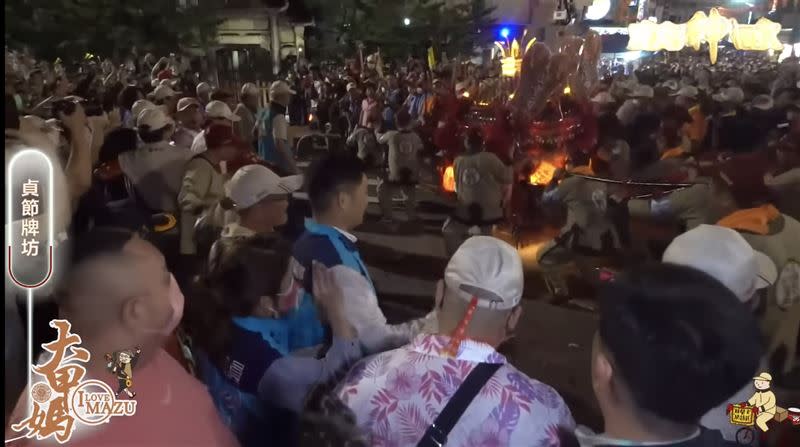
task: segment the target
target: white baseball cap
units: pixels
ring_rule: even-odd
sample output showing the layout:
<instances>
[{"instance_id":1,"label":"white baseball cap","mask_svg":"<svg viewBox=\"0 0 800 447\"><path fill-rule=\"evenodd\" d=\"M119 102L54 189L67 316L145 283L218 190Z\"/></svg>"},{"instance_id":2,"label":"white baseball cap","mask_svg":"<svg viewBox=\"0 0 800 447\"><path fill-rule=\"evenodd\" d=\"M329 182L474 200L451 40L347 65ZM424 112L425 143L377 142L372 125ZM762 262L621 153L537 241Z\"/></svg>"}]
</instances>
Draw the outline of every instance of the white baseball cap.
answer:
<instances>
[{"instance_id":1,"label":"white baseball cap","mask_svg":"<svg viewBox=\"0 0 800 447\"><path fill-rule=\"evenodd\" d=\"M247 95L257 95L259 92L259 88L253 83L246 83L242 86L241 93L242 96Z\"/></svg>"},{"instance_id":2,"label":"white baseball cap","mask_svg":"<svg viewBox=\"0 0 800 447\"><path fill-rule=\"evenodd\" d=\"M132 115L134 118L134 120L138 119L139 115L146 109L156 108L156 105L149 101L144 99L140 99L135 102L134 103L131 108Z\"/></svg>"},{"instance_id":3,"label":"white baseball cap","mask_svg":"<svg viewBox=\"0 0 800 447\"><path fill-rule=\"evenodd\" d=\"M209 102L206 106L206 113L208 117L213 118L219 118L226 119L230 121L237 122L241 120L241 117L233 113L228 105L224 102L217 100Z\"/></svg>"},{"instance_id":4,"label":"white baseball cap","mask_svg":"<svg viewBox=\"0 0 800 447\"><path fill-rule=\"evenodd\" d=\"M599 104L612 104L616 102L615 98L607 91L602 91L598 93L591 99L591 103L592 102Z\"/></svg>"},{"instance_id":5,"label":"white baseball cap","mask_svg":"<svg viewBox=\"0 0 800 447\"><path fill-rule=\"evenodd\" d=\"M679 85L678 81L674 79L672 79L665 81L661 86L673 92L679 89Z\"/></svg>"},{"instance_id":6,"label":"white baseball cap","mask_svg":"<svg viewBox=\"0 0 800 447\"><path fill-rule=\"evenodd\" d=\"M272 98L277 95L286 94L295 94L296 92L290 88L288 84L284 81L279 80L272 83L269 88L269 97Z\"/></svg>"},{"instance_id":7,"label":"white baseball cap","mask_svg":"<svg viewBox=\"0 0 800 447\"><path fill-rule=\"evenodd\" d=\"M211 92L212 88L211 85L206 82L200 82L196 87L196 93L199 94L203 92Z\"/></svg>"},{"instance_id":8,"label":"white baseball cap","mask_svg":"<svg viewBox=\"0 0 800 447\"><path fill-rule=\"evenodd\" d=\"M745 97L744 92L741 88L737 87L729 87L724 89L718 93L713 95L712 98L714 101L721 102L728 102L736 104L742 103Z\"/></svg>"},{"instance_id":9,"label":"white baseball cap","mask_svg":"<svg viewBox=\"0 0 800 447\"><path fill-rule=\"evenodd\" d=\"M229 197L236 205L237 209L246 209L256 204L268 196L284 196L301 189L303 182L303 175L280 177L268 168L262 165L255 164L245 166L237 170L228 184Z\"/></svg>"},{"instance_id":10,"label":"white baseball cap","mask_svg":"<svg viewBox=\"0 0 800 447\"><path fill-rule=\"evenodd\" d=\"M175 96L177 93L170 86L166 85L160 85L153 91L153 96L155 100L162 100L171 97Z\"/></svg>"},{"instance_id":11,"label":"white baseball cap","mask_svg":"<svg viewBox=\"0 0 800 447\"><path fill-rule=\"evenodd\" d=\"M352 82L351 82L346 85L346 91L349 92L352 90L357 88L357 87L356 83Z\"/></svg>"},{"instance_id":12,"label":"white baseball cap","mask_svg":"<svg viewBox=\"0 0 800 447\"><path fill-rule=\"evenodd\" d=\"M500 310L512 309L520 303L522 297L524 278L521 259L516 249L502 240L488 236L473 236L462 244L449 261L444 274L444 279L447 289L455 293L466 301L470 301L473 297L478 298L478 307Z\"/></svg>"},{"instance_id":13,"label":"white baseball cap","mask_svg":"<svg viewBox=\"0 0 800 447\"><path fill-rule=\"evenodd\" d=\"M184 97L179 100L177 104L177 111L182 111L192 106L196 106L200 109L201 105L197 99L189 97Z\"/></svg>"},{"instance_id":14,"label":"white baseball cap","mask_svg":"<svg viewBox=\"0 0 800 447\"><path fill-rule=\"evenodd\" d=\"M677 92L673 93L672 92L672 96L681 96L691 98L696 98L699 94L698 88L690 85L686 86L682 86Z\"/></svg>"},{"instance_id":15,"label":"white baseball cap","mask_svg":"<svg viewBox=\"0 0 800 447\"><path fill-rule=\"evenodd\" d=\"M157 130L173 124L173 120L166 115L161 107L147 108L138 116L136 123L138 127L148 126L150 130Z\"/></svg>"},{"instance_id":16,"label":"white baseball cap","mask_svg":"<svg viewBox=\"0 0 800 447\"><path fill-rule=\"evenodd\" d=\"M675 238L665 251L662 258L663 262L688 266L704 272L715 278L737 295L742 302L748 302L757 290L771 286L777 280L777 269L773 261L764 254L753 249L741 235L734 230L720 226L704 224L686 232Z\"/></svg>"},{"instance_id":17,"label":"white baseball cap","mask_svg":"<svg viewBox=\"0 0 800 447\"><path fill-rule=\"evenodd\" d=\"M774 102L771 96L764 94L758 95L753 98L751 102L753 108L765 111L770 110L774 107Z\"/></svg>"}]
</instances>

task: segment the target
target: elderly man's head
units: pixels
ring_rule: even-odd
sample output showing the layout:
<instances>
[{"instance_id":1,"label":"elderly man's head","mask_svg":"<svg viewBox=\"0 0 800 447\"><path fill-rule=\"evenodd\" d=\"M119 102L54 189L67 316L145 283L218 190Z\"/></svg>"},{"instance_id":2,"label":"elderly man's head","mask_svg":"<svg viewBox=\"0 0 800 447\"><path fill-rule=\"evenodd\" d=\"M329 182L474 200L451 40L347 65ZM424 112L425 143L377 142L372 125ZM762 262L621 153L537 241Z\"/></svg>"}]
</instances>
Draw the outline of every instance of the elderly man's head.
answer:
<instances>
[{"instance_id":1,"label":"elderly man's head","mask_svg":"<svg viewBox=\"0 0 800 447\"><path fill-rule=\"evenodd\" d=\"M80 334L88 345L109 352L140 345L144 352L153 352L175 328L183 315L184 298L174 278L167 268L163 255L152 245L128 229L105 227L98 227L75 239L71 269L67 275L59 301L61 315L72 323L75 332Z\"/></svg>"},{"instance_id":2,"label":"elderly man's head","mask_svg":"<svg viewBox=\"0 0 800 447\"><path fill-rule=\"evenodd\" d=\"M521 316L521 303L524 279L521 260L516 250L508 244L496 238L485 236L475 236L464 242L450 260L445 271L444 279L437 288L437 298L439 333L446 335L456 335L460 328L465 328L464 337L497 347L512 334Z\"/></svg>"}]
</instances>

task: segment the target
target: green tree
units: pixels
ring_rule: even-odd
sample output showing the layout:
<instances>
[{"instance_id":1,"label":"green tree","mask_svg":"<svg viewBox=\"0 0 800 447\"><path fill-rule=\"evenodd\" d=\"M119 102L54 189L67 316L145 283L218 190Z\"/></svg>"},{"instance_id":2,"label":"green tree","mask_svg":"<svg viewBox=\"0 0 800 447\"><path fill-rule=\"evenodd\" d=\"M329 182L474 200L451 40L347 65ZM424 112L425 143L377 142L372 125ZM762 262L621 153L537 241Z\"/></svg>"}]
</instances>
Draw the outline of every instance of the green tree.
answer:
<instances>
[{"instance_id":1,"label":"green tree","mask_svg":"<svg viewBox=\"0 0 800 447\"><path fill-rule=\"evenodd\" d=\"M135 47L141 51L155 51L162 53L175 50L181 47L196 46L204 47L214 38L219 21L215 12L224 5L224 0L201 0L199 6L182 7L177 0L130 0L126 1L110 0L6 0L5 5L6 44L11 47L28 46L37 57L53 60L58 56L66 60L76 58L88 53L105 56L118 56Z\"/></svg>"},{"instance_id":2,"label":"green tree","mask_svg":"<svg viewBox=\"0 0 800 447\"><path fill-rule=\"evenodd\" d=\"M374 51L377 46L389 57L404 57L411 53L423 57L428 42L432 42L437 51L444 51L450 56L471 54L475 48L492 41L489 29L494 23L492 18L493 8L487 7L485 0L466 0L454 5L447 5L441 0L306 0L315 16L316 26L313 49L327 57L342 57L353 53L356 42L363 42L369 51ZM410 20L408 26L403 22L406 17Z\"/></svg>"}]
</instances>

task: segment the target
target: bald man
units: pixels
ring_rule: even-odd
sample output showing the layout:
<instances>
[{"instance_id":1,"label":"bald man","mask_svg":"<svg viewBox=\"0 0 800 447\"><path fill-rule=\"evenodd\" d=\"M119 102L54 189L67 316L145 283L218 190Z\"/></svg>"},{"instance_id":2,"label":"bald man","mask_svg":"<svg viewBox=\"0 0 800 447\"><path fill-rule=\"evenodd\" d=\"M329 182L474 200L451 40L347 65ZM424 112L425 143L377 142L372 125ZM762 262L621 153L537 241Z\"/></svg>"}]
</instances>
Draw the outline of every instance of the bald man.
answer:
<instances>
[{"instance_id":1,"label":"bald man","mask_svg":"<svg viewBox=\"0 0 800 447\"><path fill-rule=\"evenodd\" d=\"M116 390L117 378L107 369L105 355L126 350L141 350L132 373L136 391L137 412L131 416L113 418L100 429L77 426L70 442L79 446L134 445L202 445L235 446L238 442L221 420L205 387L185 371L181 365L164 351L163 344L179 323L183 313L184 298L172 274L168 271L163 257L154 246L128 230L98 227L78 238L73 248L73 266L66 279L60 305L61 317L71 322L72 332L82 336L82 347L91 353L84 379L100 379ZM25 417L26 402L21 398L11 419L15 423Z\"/></svg>"}]
</instances>

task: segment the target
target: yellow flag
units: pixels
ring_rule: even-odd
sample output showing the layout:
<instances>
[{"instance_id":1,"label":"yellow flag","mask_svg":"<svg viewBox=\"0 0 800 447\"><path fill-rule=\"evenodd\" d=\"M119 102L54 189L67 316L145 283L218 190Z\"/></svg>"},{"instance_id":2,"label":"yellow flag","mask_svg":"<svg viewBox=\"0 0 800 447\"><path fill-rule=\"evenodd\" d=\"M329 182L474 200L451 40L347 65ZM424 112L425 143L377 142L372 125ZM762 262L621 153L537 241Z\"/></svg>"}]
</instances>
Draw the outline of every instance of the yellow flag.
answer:
<instances>
[{"instance_id":1,"label":"yellow flag","mask_svg":"<svg viewBox=\"0 0 800 447\"><path fill-rule=\"evenodd\" d=\"M432 46L428 48L428 51L427 56L429 68L432 70L435 68L436 64L436 59L434 49Z\"/></svg>"}]
</instances>

